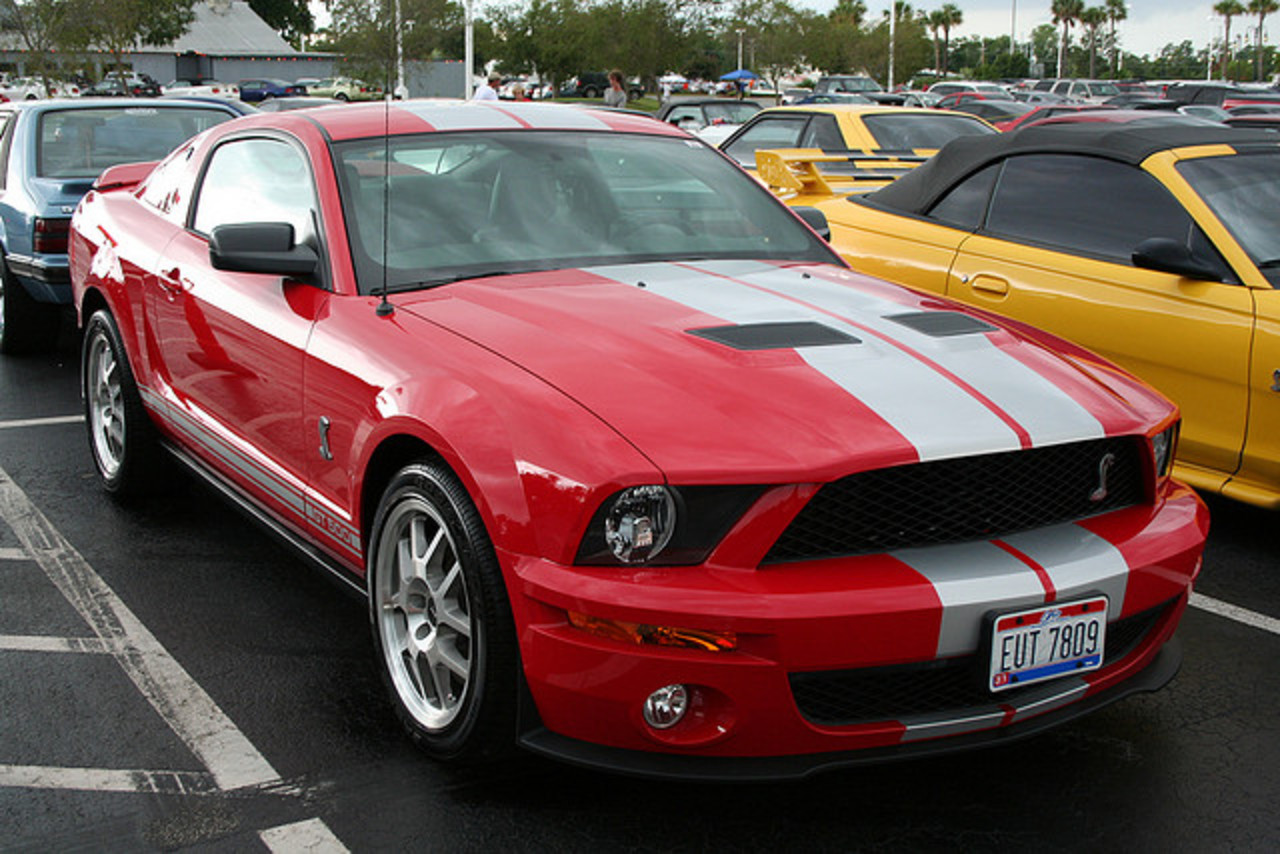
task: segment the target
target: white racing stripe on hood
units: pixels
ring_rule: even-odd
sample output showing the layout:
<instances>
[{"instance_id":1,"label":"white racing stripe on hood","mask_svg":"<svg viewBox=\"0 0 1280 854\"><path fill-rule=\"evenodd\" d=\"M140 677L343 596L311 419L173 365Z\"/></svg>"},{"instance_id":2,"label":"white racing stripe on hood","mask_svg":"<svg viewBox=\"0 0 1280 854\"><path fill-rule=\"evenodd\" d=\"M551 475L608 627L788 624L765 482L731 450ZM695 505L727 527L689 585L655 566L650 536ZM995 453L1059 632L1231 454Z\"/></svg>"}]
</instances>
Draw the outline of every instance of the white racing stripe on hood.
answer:
<instances>
[{"instance_id":1,"label":"white racing stripe on hood","mask_svg":"<svg viewBox=\"0 0 1280 854\"><path fill-rule=\"evenodd\" d=\"M632 285L644 281L646 290L700 312L736 324L807 321L820 323L861 339L859 344L796 348L796 352L815 369L873 410L915 447L921 461L1017 449L1022 446L1016 433L998 415L952 380L915 357L809 305L726 278L668 264L593 267L589 272ZM850 290L852 304L864 299L871 309L881 301ZM769 268L779 279L800 277L796 272ZM903 328L894 330L892 337L902 338Z\"/></svg>"},{"instance_id":2,"label":"white racing stripe on hood","mask_svg":"<svg viewBox=\"0 0 1280 854\"><path fill-rule=\"evenodd\" d=\"M993 609L1003 610L1043 604L1046 591L1039 577L1029 565L990 542L975 542L896 551L890 554L931 581L943 609L936 656L945 657L973 653L981 647L984 616Z\"/></svg>"},{"instance_id":3,"label":"white racing stripe on hood","mask_svg":"<svg viewBox=\"0 0 1280 854\"><path fill-rule=\"evenodd\" d=\"M1064 390L993 343L985 334L935 337L884 318L913 311L909 308L841 284L817 278L803 279L798 273L781 271L776 268L729 273L717 263L714 272L738 276L769 289L806 302L822 310L854 320L906 344L963 380L1026 430L1035 446L1102 437L1106 432L1096 417Z\"/></svg>"},{"instance_id":4,"label":"white racing stripe on hood","mask_svg":"<svg viewBox=\"0 0 1280 854\"><path fill-rule=\"evenodd\" d=\"M1060 603L1082 598L1087 594L1099 592L1109 597L1109 620L1114 621L1122 613L1129 576L1129 566L1120 551L1108 541L1077 525L1063 524L999 538L1004 542L1026 555L1045 569L1056 591L1056 602Z\"/></svg>"}]
</instances>

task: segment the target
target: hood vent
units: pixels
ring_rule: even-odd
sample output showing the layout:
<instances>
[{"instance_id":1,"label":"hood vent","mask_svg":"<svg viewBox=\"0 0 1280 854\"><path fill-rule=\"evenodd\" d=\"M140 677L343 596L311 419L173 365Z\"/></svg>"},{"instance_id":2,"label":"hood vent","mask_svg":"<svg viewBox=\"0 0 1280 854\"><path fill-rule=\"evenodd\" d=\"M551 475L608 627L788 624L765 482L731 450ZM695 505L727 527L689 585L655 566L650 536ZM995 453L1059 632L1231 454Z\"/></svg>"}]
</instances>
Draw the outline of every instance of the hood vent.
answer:
<instances>
[{"instance_id":1,"label":"hood vent","mask_svg":"<svg viewBox=\"0 0 1280 854\"><path fill-rule=\"evenodd\" d=\"M719 343L737 350L750 351L853 344L861 343L859 338L820 323L804 321L765 323L702 328L685 330L689 334Z\"/></svg>"},{"instance_id":2,"label":"hood vent","mask_svg":"<svg viewBox=\"0 0 1280 854\"><path fill-rule=\"evenodd\" d=\"M885 318L918 332L937 338L971 334L986 333L998 331L996 327L976 318L959 312L945 311L929 311L908 313L889 316Z\"/></svg>"}]
</instances>

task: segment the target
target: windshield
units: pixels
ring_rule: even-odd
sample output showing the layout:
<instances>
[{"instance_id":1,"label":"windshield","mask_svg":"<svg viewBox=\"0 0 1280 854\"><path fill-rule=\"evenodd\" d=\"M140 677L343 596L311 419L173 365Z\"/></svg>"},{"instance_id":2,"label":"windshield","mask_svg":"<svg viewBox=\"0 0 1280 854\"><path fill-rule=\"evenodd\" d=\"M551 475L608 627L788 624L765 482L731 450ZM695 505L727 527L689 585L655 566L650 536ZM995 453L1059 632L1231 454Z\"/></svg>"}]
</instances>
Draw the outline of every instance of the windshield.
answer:
<instances>
[{"instance_id":1,"label":"windshield","mask_svg":"<svg viewBox=\"0 0 1280 854\"><path fill-rule=\"evenodd\" d=\"M1121 94L1120 90L1115 84L1107 82L1090 82L1088 86L1089 95L1093 97L1112 97Z\"/></svg>"},{"instance_id":2,"label":"windshield","mask_svg":"<svg viewBox=\"0 0 1280 854\"><path fill-rule=\"evenodd\" d=\"M707 103L702 108L708 124L724 123L740 124L745 122L762 108L758 104L744 102Z\"/></svg>"},{"instance_id":3,"label":"windshield","mask_svg":"<svg viewBox=\"0 0 1280 854\"><path fill-rule=\"evenodd\" d=\"M1178 162L1177 169L1210 208L1255 263L1260 266L1272 285L1280 284L1280 230L1275 229L1275 223L1280 214L1280 153L1258 153L1218 157L1208 157Z\"/></svg>"},{"instance_id":4,"label":"windshield","mask_svg":"<svg viewBox=\"0 0 1280 854\"><path fill-rule=\"evenodd\" d=\"M424 287L468 277L654 260L762 259L833 262L832 252L766 190L702 142L679 138L607 133L442 133L356 141L334 145L341 176L343 206L361 289L370 293L384 284L393 289Z\"/></svg>"},{"instance_id":5,"label":"windshield","mask_svg":"<svg viewBox=\"0 0 1280 854\"><path fill-rule=\"evenodd\" d=\"M953 139L962 136L998 133L995 129L979 120L963 115L909 113L885 114L863 116L864 123L880 148L895 150L938 149Z\"/></svg>"},{"instance_id":6,"label":"windshield","mask_svg":"<svg viewBox=\"0 0 1280 854\"><path fill-rule=\"evenodd\" d=\"M38 132L37 176L54 178L93 178L109 167L123 163L161 160L188 138L235 116L224 110L198 107L123 106L49 111L41 114Z\"/></svg>"}]
</instances>

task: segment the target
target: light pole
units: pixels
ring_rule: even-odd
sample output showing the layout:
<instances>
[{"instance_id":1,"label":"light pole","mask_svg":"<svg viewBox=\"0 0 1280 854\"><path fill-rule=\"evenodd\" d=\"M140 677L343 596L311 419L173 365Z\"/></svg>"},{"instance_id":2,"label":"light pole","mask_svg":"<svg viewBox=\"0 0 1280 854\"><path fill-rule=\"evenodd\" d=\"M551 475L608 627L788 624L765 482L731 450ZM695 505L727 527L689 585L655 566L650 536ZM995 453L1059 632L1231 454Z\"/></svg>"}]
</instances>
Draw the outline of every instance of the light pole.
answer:
<instances>
[{"instance_id":1,"label":"light pole","mask_svg":"<svg viewBox=\"0 0 1280 854\"><path fill-rule=\"evenodd\" d=\"M896 18L897 0L892 0L891 4L889 24L888 72L887 91L893 91L894 80Z\"/></svg>"},{"instance_id":2,"label":"light pole","mask_svg":"<svg viewBox=\"0 0 1280 854\"><path fill-rule=\"evenodd\" d=\"M1009 52L1011 57L1016 54L1016 30L1017 8L1017 0L1012 0L1011 17L1010 46Z\"/></svg>"},{"instance_id":3,"label":"light pole","mask_svg":"<svg viewBox=\"0 0 1280 854\"><path fill-rule=\"evenodd\" d=\"M474 61L473 5L471 0L464 0L464 88L463 99L471 98Z\"/></svg>"},{"instance_id":4,"label":"light pole","mask_svg":"<svg viewBox=\"0 0 1280 854\"><path fill-rule=\"evenodd\" d=\"M737 28L736 31L738 37L737 52L737 67L739 70L743 69L743 40L745 29L741 28Z\"/></svg>"}]
</instances>

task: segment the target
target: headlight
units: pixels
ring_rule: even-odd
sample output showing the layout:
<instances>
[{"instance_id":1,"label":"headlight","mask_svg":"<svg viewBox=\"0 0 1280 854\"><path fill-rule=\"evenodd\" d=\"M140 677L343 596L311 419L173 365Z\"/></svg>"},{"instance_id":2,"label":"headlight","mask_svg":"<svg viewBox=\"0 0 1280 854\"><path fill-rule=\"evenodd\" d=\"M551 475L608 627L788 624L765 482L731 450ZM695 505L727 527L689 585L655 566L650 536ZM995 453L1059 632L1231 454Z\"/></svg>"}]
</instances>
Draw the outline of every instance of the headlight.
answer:
<instances>
[{"instance_id":1,"label":"headlight","mask_svg":"<svg viewBox=\"0 0 1280 854\"><path fill-rule=\"evenodd\" d=\"M1157 478L1162 478L1168 476L1171 470L1177 441L1179 422L1175 423L1151 439L1155 470Z\"/></svg>"},{"instance_id":2,"label":"headlight","mask_svg":"<svg viewBox=\"0 0 1280 854\"><path fill-rule=\"evenodd\" d=\"M612 500L609 510L604 520L605 542L616 559L624 564L643 563L660 554L670 541L676 524L676 505L671 492L664 485L633 487L625 490Z\"/></svg>"},{"instance_id":3,"label":"headlight","mask_svg":"<svg viewBox=\"0 0 1280 854\"><path fill-rule=\"evenodd\" d=\"M690 565L701 563L764 490L764 486L722 486L672 487L661 485L640 485L626 488L606 498L597 510L589 524L575 559L577 565Z\"/></svg>"}]
</instances>

